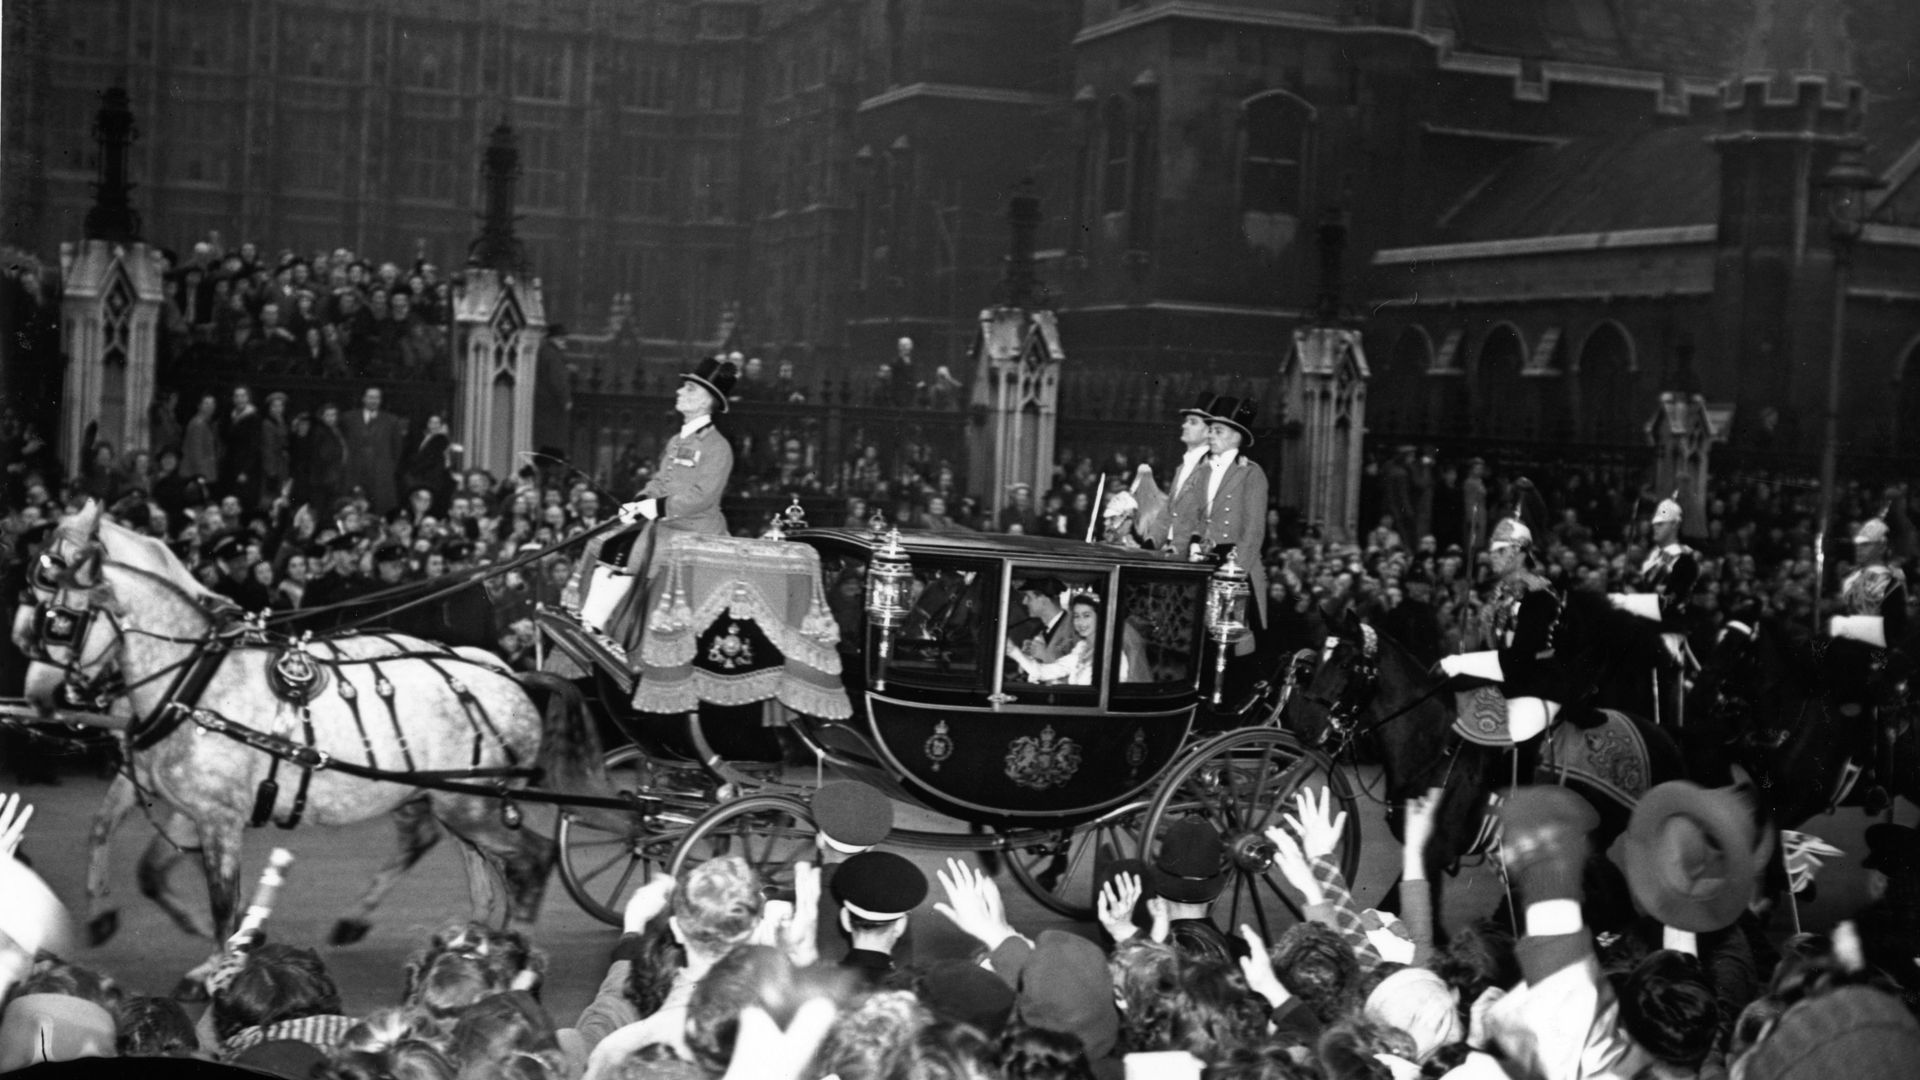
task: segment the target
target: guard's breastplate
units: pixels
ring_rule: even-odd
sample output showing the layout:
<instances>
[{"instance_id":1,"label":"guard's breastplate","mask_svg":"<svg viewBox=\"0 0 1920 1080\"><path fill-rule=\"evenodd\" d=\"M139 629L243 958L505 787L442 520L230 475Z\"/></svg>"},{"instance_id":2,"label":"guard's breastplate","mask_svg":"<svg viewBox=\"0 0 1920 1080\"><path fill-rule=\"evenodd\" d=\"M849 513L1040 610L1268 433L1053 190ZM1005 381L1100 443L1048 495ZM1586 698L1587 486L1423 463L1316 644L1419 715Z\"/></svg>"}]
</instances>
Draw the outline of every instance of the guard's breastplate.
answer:
<instances>
[{"instance_id":1,"label":"guard's breastplate","mask_svg":"<svg viewBox=\"0 0 1920 1080\"><path fill-rule=\"evenodd\" d=\"M1498 648L1511 647L1519 625L1522 603L1532 591L1525 578L1508 578L1496 585L1489 604L1489 628L1490 644Z\"/></svg>"},{"instance_id":2,"label":"guard's breastplate","mask_svg":"<svg viewBox=\"0 0 1920 1080\"><path fill-rule=\"evenodd\" d=\"M1888 595L1905 582L1899 570L1882 564L1865 566L1849 576L1842 586L1841 596L1846 612L1852 615L1880 615Z\"/></svg>"},{"instance_id":3,"label":"guard's breastplate","mask_svg":"<svg viewBox=\"0 0 1920 1080\"><path fill-rule=\"evenodd\" d=\"M1658 549L1650 554L1641 567L1640 575L1642 590L1648 592L1665 592L1674 567L1681 557L1689 553L1686 547L1676 547L1672 550Z\"/></svg>"}]
</instances>

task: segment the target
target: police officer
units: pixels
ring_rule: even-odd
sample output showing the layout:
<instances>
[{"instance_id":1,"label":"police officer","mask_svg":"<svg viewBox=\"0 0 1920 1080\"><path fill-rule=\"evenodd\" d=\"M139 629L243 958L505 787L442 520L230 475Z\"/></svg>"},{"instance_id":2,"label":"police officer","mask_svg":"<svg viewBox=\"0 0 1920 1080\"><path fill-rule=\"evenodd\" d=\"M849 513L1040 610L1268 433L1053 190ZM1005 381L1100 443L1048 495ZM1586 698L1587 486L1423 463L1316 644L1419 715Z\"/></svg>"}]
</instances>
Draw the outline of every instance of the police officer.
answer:
<instances>
[{"instance_id":1,"label":"police officer","mask_svg":"<svg viewBox=\"0 0 1920 1080\"><path fill-rule=\"evenodd\" d=\"M1842 582L1840 593L1842 613L1832 617L1828 625L1836 647L1830 650L1830 673L1842 715L1862 716L1862 725L1871 733L1874 782L1866 791L1864 804L1868 814L1879 814L1889 806L1895 782L1895 749L1898 732L1875 700L1887 689L1881 675L1887 665L1887 652L1905 640L1907 591L1903 571L1887 562L1890 533L1883 514L1867 521L1853 539L1857 569Z\"/></svg>"},{"instance_id":2,"label":"police officer","mask_svg":"<svg viewBox=\"0 0 1920 1080\"><path fill-rule=\"evenodd\" d=\"M1491 649L1442 657L1440 669L1450 677L1470 677L1498 683L1506 700L1509 737L1522 756L1517 763L1520 784L1528 783L1538 756L1541 736L1547 731L1565 699L1564 675L1555 654L1554 640L1563 607L1562 598L1536 570L1531 530L1516 517L1501 520L1492 531L1488 551L1496 580L1486 604Z\"/></svg>"},{"instance_id":3,"label":"police officer","mask_svg":"<svg viewBox=\"0 0 1920 1080\"><path fill-rule=\"evenodd\" d=\"M246 545L240 534L229 533L217 539L210 553L218 571L218 578L212 590L233 601L248 613L254 613L270 608L272 597L267 587L253 579Z\"/></svg>"},{"instance_id":4,"label":"police officer","mask_svg":"<svg viewBox=\"0 0 1920 1080\"><path fill-rule=\"evenodd\" d=\"M909 860L893 852L867 851L852 856L839 866L828 887L841 908L839 924L851 940L851 948L840 965L860 972L875 987L895 971L893 951L908 928L910 914L927 896L929 887L925 874Z\"/></svg>"},{"instance_id":5,"label":"police officer","mask_svg":"<svg viewBox=\"0 0 1920 1080\"><path fill-rule=\"evenodd\" d=\"M815 793L810 803L816 828L816 845L822 880L822 890L816 915L818 953L822 960L834 960L843 956L848 944L843 934L826 929L838 925L837 901L833 883L841 864L885 841L894 823L893 801L870 784L842 779L824 784ZM895 944L894 951L901 951L900 943Z\"/></svg>"},{"instance_id":6,"label":"police officer","mask_svg":"<svg viewBox=\"0 0 1920 1080\"><path fill-rule=\"evenodd\" d=\"M1676 495L1660 501L1651 519L1652 547L1639 570L1639 591L1608 595L1613 607L1658 624L1669 659L1669 670L1678 671L1674 684L1679 693L1661 692L1662 717L1679 715L1666 705L1683 699L1685 678L1700 669L1686 641L1686 620L1690 598L1700 574L1697 552L1678 539L1684 517Z\"/></svg>"}]
</instances>

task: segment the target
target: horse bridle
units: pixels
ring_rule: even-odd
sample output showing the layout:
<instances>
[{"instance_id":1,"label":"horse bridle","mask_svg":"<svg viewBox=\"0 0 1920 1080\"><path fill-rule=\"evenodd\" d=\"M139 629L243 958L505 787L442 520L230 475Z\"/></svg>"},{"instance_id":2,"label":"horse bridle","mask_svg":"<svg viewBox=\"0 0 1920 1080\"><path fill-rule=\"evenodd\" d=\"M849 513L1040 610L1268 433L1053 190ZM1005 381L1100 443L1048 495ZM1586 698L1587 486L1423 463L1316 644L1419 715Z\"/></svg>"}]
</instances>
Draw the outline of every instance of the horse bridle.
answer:
<instances>
[{"instance_id":1,"label":"horse bridle","mask_svg":"<svg viewBox=\"0 0 1920 1080\"><path fill-rule=\"evenodd\" d=\"M146 575L184 594L175 583L142 568L107 559L98 542L89 543L78 560L70 561L45 550L37 558L28 578L33 589L51 594L35 606L32 638L26 643L29 659L59 668L62 678L61 692L75 705L104 710L142 684L181 674L197 665L217 634L201 638L185 638L124 626L116 612L89 604L84 609L62 601L68 591L90 591L105 583L100 571L109 564ZM123 680L113 647L103 651L91 676L86 672L85 647L95 623L104 614L117 642L133 632L167 643L193 645L196 650L184 660L163 667L130 685ZM64 660L55 657L48 646L64 648L70 653ZM90 584L81 576L89 572L97 578Z\"/></svg>"},{"instance_id":2,"label":"horse bridle","mask_svg":"<svg viewBox=\"0 0 1920 1080\"><path fill-rule=\"evenodd\" d=\"M1359 657L1348 671L1346 679L1339 694L1331 698L1303 687L1298 691L1304 700L1326 711L1328 727L1319 741L1324 745L1330 738L1337 737L1344 743L1351 738L1361 712L1369 702L1378 684L1378 635L1372 627L1362 622L1360 628ZM1321 667L1331 658L1336 647L1346 643L1337 636L1330 636L1324 644L1321 656Z\"/></svg>"}]
</instances>

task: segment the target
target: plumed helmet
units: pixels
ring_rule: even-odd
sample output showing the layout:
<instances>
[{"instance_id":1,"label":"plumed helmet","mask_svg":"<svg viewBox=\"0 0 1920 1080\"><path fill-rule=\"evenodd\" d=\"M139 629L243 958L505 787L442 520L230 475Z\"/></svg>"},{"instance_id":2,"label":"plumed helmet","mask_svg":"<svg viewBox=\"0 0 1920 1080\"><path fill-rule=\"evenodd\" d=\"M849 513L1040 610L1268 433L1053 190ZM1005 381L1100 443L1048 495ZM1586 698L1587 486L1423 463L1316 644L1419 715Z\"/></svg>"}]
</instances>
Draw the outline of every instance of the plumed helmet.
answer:
<instances>
[{"instance_id":1,"label":"plumed helmet","mask_svg":"<svg viewBox=\"0 0 1920 1080\"><path fill-rule=\"evenodd\" d=\"M1530 548L1533 542L1532 531L1518 518L1509 517L1501 520L1495 525L1489 540L1489 544L1507 543Z\"/></svg>"},{"instance_id":2,"label":"plumed helmet","mask_svg":"<svg viewBox=\"0 0 1920 1080\"><path fill-rule=\"evenodd\" d=\"M1878 544L1888 542L1891 533L1883 514L1875 516L1863 524L1853 539L1854 545Z\"/></svg>"},{"instance_id":3,"label":"plumed helmet","mask_svg":"<svg viewBox=\"0 0 1920 1080\"><path fill-rule=\"evenodd\" d=\"M1652 516L1652 523L1656 525L1668 522L1680 522L1683 517L1682 507L1678 501L1676 491L1674 495L1662 500L1656 507Z\"/></svg>"}]
</instances>

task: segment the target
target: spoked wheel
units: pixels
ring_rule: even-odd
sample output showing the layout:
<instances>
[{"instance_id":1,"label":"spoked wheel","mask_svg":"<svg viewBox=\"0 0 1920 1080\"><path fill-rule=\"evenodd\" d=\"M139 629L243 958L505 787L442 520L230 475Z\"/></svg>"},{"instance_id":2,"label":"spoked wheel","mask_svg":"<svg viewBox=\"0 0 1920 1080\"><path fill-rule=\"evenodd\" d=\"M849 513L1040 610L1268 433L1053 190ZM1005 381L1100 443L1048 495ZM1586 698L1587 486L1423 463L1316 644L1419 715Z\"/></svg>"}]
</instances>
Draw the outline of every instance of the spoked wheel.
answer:
<instances>
[{"instance_id":1,"label":"spoked wheel","mask_svg":"<svg viewBox=\"0 0 1920 1080\"><path fill-rule=\"evenodd\" d=\"M1348 778L1323 753L1303 750L1288 732L1258 727L1229 732L1197 747L1173 767L1146 814L1139 857L1151 863L1168 828L1188 817L1208 822L1218 830L1227 848L1228 881L1212 908L1213 919L1231 936L1242 923L1252 924L1269 943L1281 929L1302 917L1300 911L1271 868L1274 852L1263 831L1279 823L1302 788L1331 785L1336 812L1347 811L1347 822L1337 861L1350 883L1358 865L1359 819Z\"/></svg>"},{"instance_id":2,"label":"spoked wheel","mask_svg":"<svg viewBox=\"0 0 1920 1080\"><path fill-rule=\"evenodd\" d=\"M676 877L711 858L733 855L743 858L769 885L785 891L793 887L792 865L799 861L817 862L815 851L816 830L810 807L801 799L788 795L756 794L730 800L708 811L690 826L672 852L668 871Z\"/></svg>"},{"instance_id":3,"label":"spoked wheel","mask_svg":"<svg viewBox=\"0 0 1920 1080\"><path fill-rule=\"evenodd\" d=\"M556 815L555 839L559 849L558 868L567 893L588 913L609 925L622 926L626 892L667 870L672 850L693 820L691 814L679 815L678 828L671 812L652 816L593 808L563 807ZM646 792L652 790L652 770L644 752L630 744L608 751L603 762L611 787L616 791Z\"/></svg>"},{"instance_id":4,"label":"spoked wheel","mask_svg":"<svg viewBox=\"0 0 1920 1080\"><path fill-rule=\"evenodd\" d=\"M1006 846L1003 856L1010 873L1029 895L1050 911L1085 922L1096 917L1098 873L1111 861L1133 857L1139 849L1140 827L1149 804L1144 800L1128 803L1077 829L1034 837L1032 842ZM1019 836L1024 841L1029 834Z\"/></svg>"}]
</instances>

